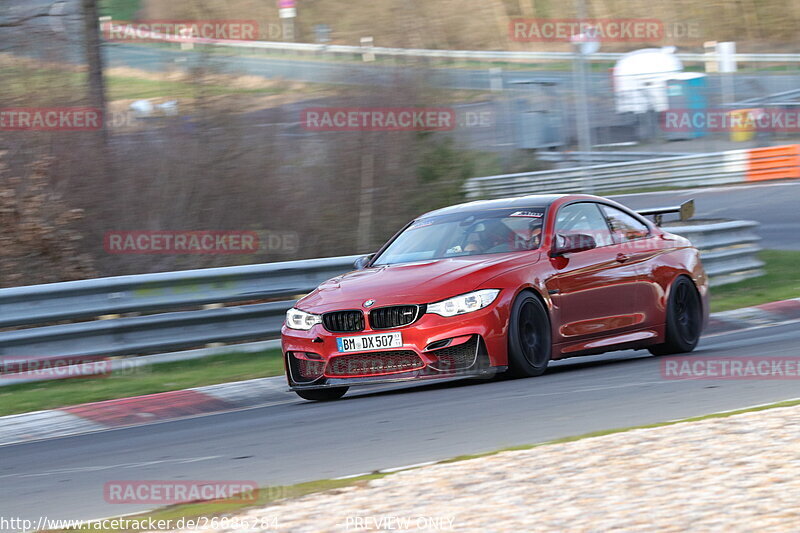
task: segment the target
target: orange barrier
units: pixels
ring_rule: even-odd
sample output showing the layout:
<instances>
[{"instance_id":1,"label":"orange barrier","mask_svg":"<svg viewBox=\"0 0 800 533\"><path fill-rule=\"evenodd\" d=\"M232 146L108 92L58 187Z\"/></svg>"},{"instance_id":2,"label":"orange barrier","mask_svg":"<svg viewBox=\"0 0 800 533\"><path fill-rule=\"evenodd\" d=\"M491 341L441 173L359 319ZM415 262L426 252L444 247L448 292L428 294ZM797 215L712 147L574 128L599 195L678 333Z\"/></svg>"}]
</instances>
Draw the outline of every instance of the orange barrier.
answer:
<instances>
[{"instance_id":1,"label":"orange barrier","mask_svg":"<svg viewBox=\"0 0 800 533\"><path fill-rule=\"evenodd\" d=\"M789 145L752 149L748 150L748 162L746 178L747 182L794 178L800 178L800 145Z\"/></svg>"}]
</instances>

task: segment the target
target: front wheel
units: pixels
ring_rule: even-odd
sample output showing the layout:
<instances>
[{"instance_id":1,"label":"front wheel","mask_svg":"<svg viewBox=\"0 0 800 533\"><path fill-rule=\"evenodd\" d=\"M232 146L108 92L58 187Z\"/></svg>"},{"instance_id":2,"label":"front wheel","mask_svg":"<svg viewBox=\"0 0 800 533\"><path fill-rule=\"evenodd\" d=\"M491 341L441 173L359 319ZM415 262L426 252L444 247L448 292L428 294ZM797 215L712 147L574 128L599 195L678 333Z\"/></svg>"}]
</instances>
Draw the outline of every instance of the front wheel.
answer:
<instances>
[{"instance_id":1,"label":"front wheel","mask_svg":"<svg viewBox=\"0 0 800 533\"><path fill-rule=\"evenodd\" d=\"M548 314L541 300L528 291L524 291L516 299L513 304L509 320L508 337L508 374L512 377L529 377L538 376L545 372L550 360L552 347L551 338L551 327Z\"/></svg>"},{"instance_id":2,"label":"front wheel","mask_svg":"<svg viewBox=\"0 0 800 533\"><path fill-rule=\"evenodd\" d=\"M317 401L328 401L337 400L344 396L350 387L332 387L330 388L321 389L299 390L295 391L297 395L306 400Z\"/></svg>"},{"instance_id":3,"label":"front wheel","mask_svg":"<svg viewBox=\"0 0 800 533\"><path fill-rule=\"evenodd\" d=\"M687 278L682 276L675 281L671 289L667 307L665 343L649 347L648 349L652 355L667 355L691 352L697 345L701 334L702 312L699 293L693 283Z\"/></svg>"}]
</instances>

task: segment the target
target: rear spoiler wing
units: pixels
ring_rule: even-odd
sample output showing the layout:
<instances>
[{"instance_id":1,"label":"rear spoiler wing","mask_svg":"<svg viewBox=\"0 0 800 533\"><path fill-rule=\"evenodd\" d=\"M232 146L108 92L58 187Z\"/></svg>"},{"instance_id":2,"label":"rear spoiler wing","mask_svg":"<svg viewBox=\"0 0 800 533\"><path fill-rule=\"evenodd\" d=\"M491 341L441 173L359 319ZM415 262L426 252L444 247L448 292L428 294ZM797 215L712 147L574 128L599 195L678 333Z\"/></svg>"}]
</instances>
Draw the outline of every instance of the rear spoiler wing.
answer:
<instances>
[{"instance_id":1,"label":"rear spoiler wing","mask_svg":"<svg viewBox=\"0 0 800 533\"><path fill-rule=\"evenodd\" d=\"M664 214L677 213L679 214L679 220L684 221L690 219L695 213L695 207L694 200L691 199L677 206L637 210L637 213L643 216L653 216L656 225L661 226L663 217Z\"/></svg>"}]
</instances>

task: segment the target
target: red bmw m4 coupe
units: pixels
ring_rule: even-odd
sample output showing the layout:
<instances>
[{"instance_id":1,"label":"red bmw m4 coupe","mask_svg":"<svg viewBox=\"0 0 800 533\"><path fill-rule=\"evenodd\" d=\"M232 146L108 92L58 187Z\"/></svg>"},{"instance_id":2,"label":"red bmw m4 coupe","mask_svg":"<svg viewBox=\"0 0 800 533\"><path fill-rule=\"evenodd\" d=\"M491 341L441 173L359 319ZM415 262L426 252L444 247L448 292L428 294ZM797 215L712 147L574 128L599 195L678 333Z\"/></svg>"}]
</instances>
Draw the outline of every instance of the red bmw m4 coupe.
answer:
<instances>
[{"instance_id":1,"label":"red bmw m4 coupe","mask_svg":"<svg viewBox=\"0 0 800 533\"><path fill-rule=\"evenodd\" d=\"M708 283L698 252L687 239L670 233L644 217L682 210L669 208L635 212L611 200L589 195L534 195L523 197L472 202L432 211L410 222L376 253L357 260L353 271L324 282L288 312L281 336L289 387L306 400L331 400L341 398L351 386L395 381L487 376L503 372L516 377L539 376L552 360L624 349L646 349L657 355L689 352L695 348L708 316Z\"/></svg>"}]
</instances>

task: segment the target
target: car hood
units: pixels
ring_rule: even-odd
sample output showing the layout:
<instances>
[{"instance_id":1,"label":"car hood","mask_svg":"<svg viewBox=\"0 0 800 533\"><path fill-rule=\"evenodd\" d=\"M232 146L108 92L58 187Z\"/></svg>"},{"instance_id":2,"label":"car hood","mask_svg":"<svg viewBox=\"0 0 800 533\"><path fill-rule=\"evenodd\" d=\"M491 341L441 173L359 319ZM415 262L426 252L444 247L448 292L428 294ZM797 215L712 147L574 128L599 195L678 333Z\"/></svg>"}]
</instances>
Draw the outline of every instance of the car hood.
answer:
<instances>
[{"instance_id":1,"label":"car hood","mask_svg":"<svg viewBox=\"0 0 800 533\"><path fill-rule=\"evenodd\" d=\"M360 309L367 300L375 300L374 307L390 305L431 303L481 288L484 283L507 270L526 264L534 264L539 258L539 252L514 252L510 253L460 257L429 261L381 266L350 272L324 282L318 288L298 302L297 307L309 312L320 313L344 309Z\"/></svg>"}]
</instances>

